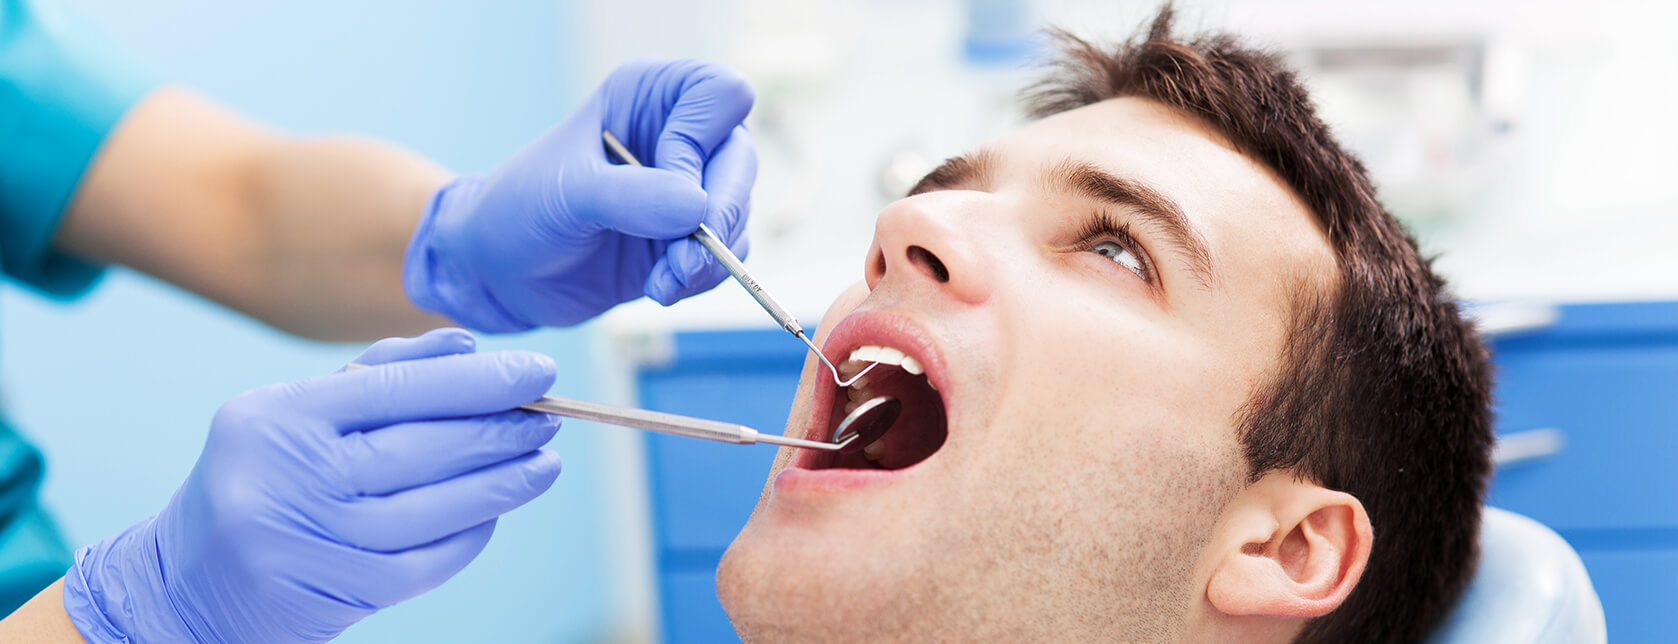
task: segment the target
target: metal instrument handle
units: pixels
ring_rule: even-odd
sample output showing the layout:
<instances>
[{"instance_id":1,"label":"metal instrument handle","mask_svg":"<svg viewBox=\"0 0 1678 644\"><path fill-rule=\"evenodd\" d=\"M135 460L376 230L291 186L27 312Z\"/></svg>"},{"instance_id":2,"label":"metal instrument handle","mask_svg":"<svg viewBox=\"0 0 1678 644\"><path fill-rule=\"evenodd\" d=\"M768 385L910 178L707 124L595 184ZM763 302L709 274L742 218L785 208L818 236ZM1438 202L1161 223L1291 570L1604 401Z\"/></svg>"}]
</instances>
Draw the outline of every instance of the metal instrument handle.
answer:
<instances>
[{"instance_id":1,"label":"metal instrument handle","mask_svg":"<svg viewBox=\"0 0 1678 644\"><path fill-rule=\"evenodd\" d=\"M635 408L621 407L586 401L549 396L520 407L525 410L555 414L571 418L683 436L737 444L756 443L759 433L754 429L741 425Z\"/></svg>"},{"instance_id":2,"label":"metal instrument handle","mask_svg":"<svg viewBox=\"0 0 1678 644\"><path fill-rule=\"evenodd\" d=\"M837 451L847 446L849 439L836 444L771 434L763 434L752 428L742 425L630 407L624 407L552 396L544 396L536 401L519 407L524 410L679 436L736 444L764 443L822 451ZM346 370L368 369L367 365L352 363L346 365Z\"/></svg>"},{"instance_id":3,"label":"metal instrument handle","mask_svg":"<svg viewBox=\"0 0 1678 644\"><path fill-rule=\"evenodd\" d=\"M747 291L787 332L797 335L802 334L802 327L794 317L783 307L752 277L743 264L706 224L701 223L698 229L692 236L704 246Z\"/></svg>"}]
</instances>

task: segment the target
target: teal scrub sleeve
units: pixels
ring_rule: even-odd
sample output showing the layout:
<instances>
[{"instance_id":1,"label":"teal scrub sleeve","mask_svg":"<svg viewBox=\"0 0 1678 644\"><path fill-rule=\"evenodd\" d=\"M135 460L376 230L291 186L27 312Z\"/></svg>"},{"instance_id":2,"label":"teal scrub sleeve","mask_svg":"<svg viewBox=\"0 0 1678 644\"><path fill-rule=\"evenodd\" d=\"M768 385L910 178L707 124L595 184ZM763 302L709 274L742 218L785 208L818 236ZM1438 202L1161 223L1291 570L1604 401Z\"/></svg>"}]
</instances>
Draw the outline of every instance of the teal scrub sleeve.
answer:
<instances>
[{"instance_id":1,"label":"teal scrub sleeve","mask_svg":"<svg viewBox=\"0 0 1678 644\"><path fill-rule=\"evenodd\" d=\"M0 261L2 272L48 295L66 298L85 292L99 274L100 267L54 251L49 244L83 174L107 133L152 84L91 36L75 31L68 22L45 14L29 0L0 0Z\"/></svg>"},{"instance_id":2,"label":"teal scrub sleeve","mask_svg":"<svg viewBox=\"0 0 1678 644\"><path fill-rule=\"evenodd\" d=\"M11 426L4 418L0 418L0 615L9 614L63 575L72 563L72 556L53 521L39 504L38 495L44 472L41 454L14 432Z\"/></svg>"}]
</instances>

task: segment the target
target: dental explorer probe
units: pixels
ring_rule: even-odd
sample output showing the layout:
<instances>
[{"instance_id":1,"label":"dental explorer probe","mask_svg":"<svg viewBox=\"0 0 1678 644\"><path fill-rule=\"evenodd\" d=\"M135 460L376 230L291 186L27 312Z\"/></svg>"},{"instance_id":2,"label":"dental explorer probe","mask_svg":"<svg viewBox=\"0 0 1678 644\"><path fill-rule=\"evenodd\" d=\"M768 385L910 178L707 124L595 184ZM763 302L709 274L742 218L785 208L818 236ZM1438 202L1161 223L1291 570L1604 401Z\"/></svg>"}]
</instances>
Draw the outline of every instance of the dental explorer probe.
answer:
<instances>
[{"instance_id":1,"label":"dental explorer probe","mask_svg":"<svg viewBox=\"0 0 1678 644\"><path fill-rule=\"evenodd\" d=\"M816 441L763 433L743 425L653 411L550 396L544 396L536 401L519 407L519 409L618 426L734 444L765 443L797 448L834 452L842 451L860 438L868 438L856 430L841 441L831 442ZM873 439L884 433L884 428L877 427L884 418L877 413L873 418L866 419L863 429L875 434ZM854 425L870 412L848 416L840 426ZM345 371L368 369L368 365L348 363ZM888 427L895 416L894 412L884 424Z\"/></svg>"},{"instance_id":2,"label":"dental explorer probe","mask_svg":"<svg viewBox=\"0 0 1678 644\"><path fill-rule=\"evenodd\" d=\"M709 227L702 222L692 236L712 254L734 278L784 329L802 341L831 371L835 381L841 387L849 387L880 363L873 363L848 379L842 378L837 368L812 341L804 331L801 324L773 298L767 292L747 271L743 264ZM608 130L602 130L603 139L610 150L630 165L643 168L642 163Z\"/></svg>"}]
</instances>

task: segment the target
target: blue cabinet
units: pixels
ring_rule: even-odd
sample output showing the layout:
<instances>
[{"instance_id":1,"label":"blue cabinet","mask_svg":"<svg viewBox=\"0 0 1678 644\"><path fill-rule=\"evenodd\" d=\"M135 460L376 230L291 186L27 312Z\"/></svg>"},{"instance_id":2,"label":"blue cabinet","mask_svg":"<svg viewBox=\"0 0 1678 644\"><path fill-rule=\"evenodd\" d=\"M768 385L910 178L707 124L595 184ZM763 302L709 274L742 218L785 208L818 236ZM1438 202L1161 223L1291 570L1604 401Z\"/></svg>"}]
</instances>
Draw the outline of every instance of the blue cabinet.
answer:
<instances>
[{"instance_id":1,"label":"blue cabinet","mask_svg":"<svg viewBox=\"0 0 1678 644\"><path fill-rule=\"evenodd\" d=\"M1555 430L1563 440L1559 452L1499 467L1488 502L1534 518L1559 531L1579 552L1602 598L1613 642L1670 641L1678 631L1678 611L1669 610L1678 593L1678 302L1563 306L1554 325L1494 340L1499 381L1496 407L1500 437L1538 430ZM722 553L745 522L763 487L775 450L766 446L735 446L653 435L648 444L658 574L666 640L678 644L737 641L714 593L714 569ZM642 404L648 408L737 422L771 433L782 430L805 354L802 347L778 330L679 333L674 337L675 357L669 364L641 370L637 378Z\"/></svg>"},{"instance_id":2,"label":"blue cabinet","mask_svg":"<svg viewBox=\"0 0 1678 644\"><path fill-rule=\"evenodd\" d=\"M777 449L769 445L740 446L649 433L647 445L656 563L664 640L673 644L738 642L714 592L714 572L723 552L745 523L764 485ZM805 347L780 329L767 330L677 333L674 338L675 352L671 363L641 370L636 377L642 407L744 424L766 433L782 433L805 355Z\"/></svg>"},{"instance_id":3,"label":"blue cabinet","mask_svg":"<svg viewBox=\"0 0 1678 644\"><path fill-rule=\"evenodd\" d=\"M1499 369L1496 407L1499 437L1552 429L1562 438L1560 450L1551 455L1499 467L1487 502L1532 517L1556 530L1579 552L1602 599L1611 641L1632 642L1672 641L1678 634L1678 613L1671 610L1678 593L1678 302L1563 306L1554 325L1494 340L1493 347Z\"/></svg>"}]
</instances>

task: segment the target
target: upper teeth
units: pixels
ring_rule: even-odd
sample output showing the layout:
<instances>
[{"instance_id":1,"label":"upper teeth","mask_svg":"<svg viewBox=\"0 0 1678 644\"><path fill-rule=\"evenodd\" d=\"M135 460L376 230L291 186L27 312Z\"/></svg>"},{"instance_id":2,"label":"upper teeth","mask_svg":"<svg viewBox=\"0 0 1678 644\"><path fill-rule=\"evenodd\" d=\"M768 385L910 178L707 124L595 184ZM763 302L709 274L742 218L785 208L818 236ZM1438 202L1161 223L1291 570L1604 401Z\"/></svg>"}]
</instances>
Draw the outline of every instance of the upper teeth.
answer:
<instances>
[{"instance_id":1,"label":"upper teeth","mask_svg":"<svg viewBox=\"0 0 1678 644\"><path fill-rule=\"evenodd\" d=\"M854 350L840 368L848 377L857 374L868 363L879 363L898 366L911 375L920 375L924 373L924 368L919 361L896 348L876 345L864 345ZM862 403L873 397L873 393L868 390L869 377L865 375L858 378L846 389L847 401L844 407L845 413L850 414ZM885 449L883 437L864 447L864 456L871 461L878 461Z\"/></svg>"},{"instance_id":2,"label":"upper teeth","mask_svg":"<svg viewBox=\"0 0 1678 644\"><path fill-rule=\"evenodd\" d=\"M846 361L859 363L874 362L899 366L905 371L914 375L924 374L924 368L918 360L907 355L901 350L891 347L872 345L866 345L856 348Z\"/></svg>"}]
</instances>

